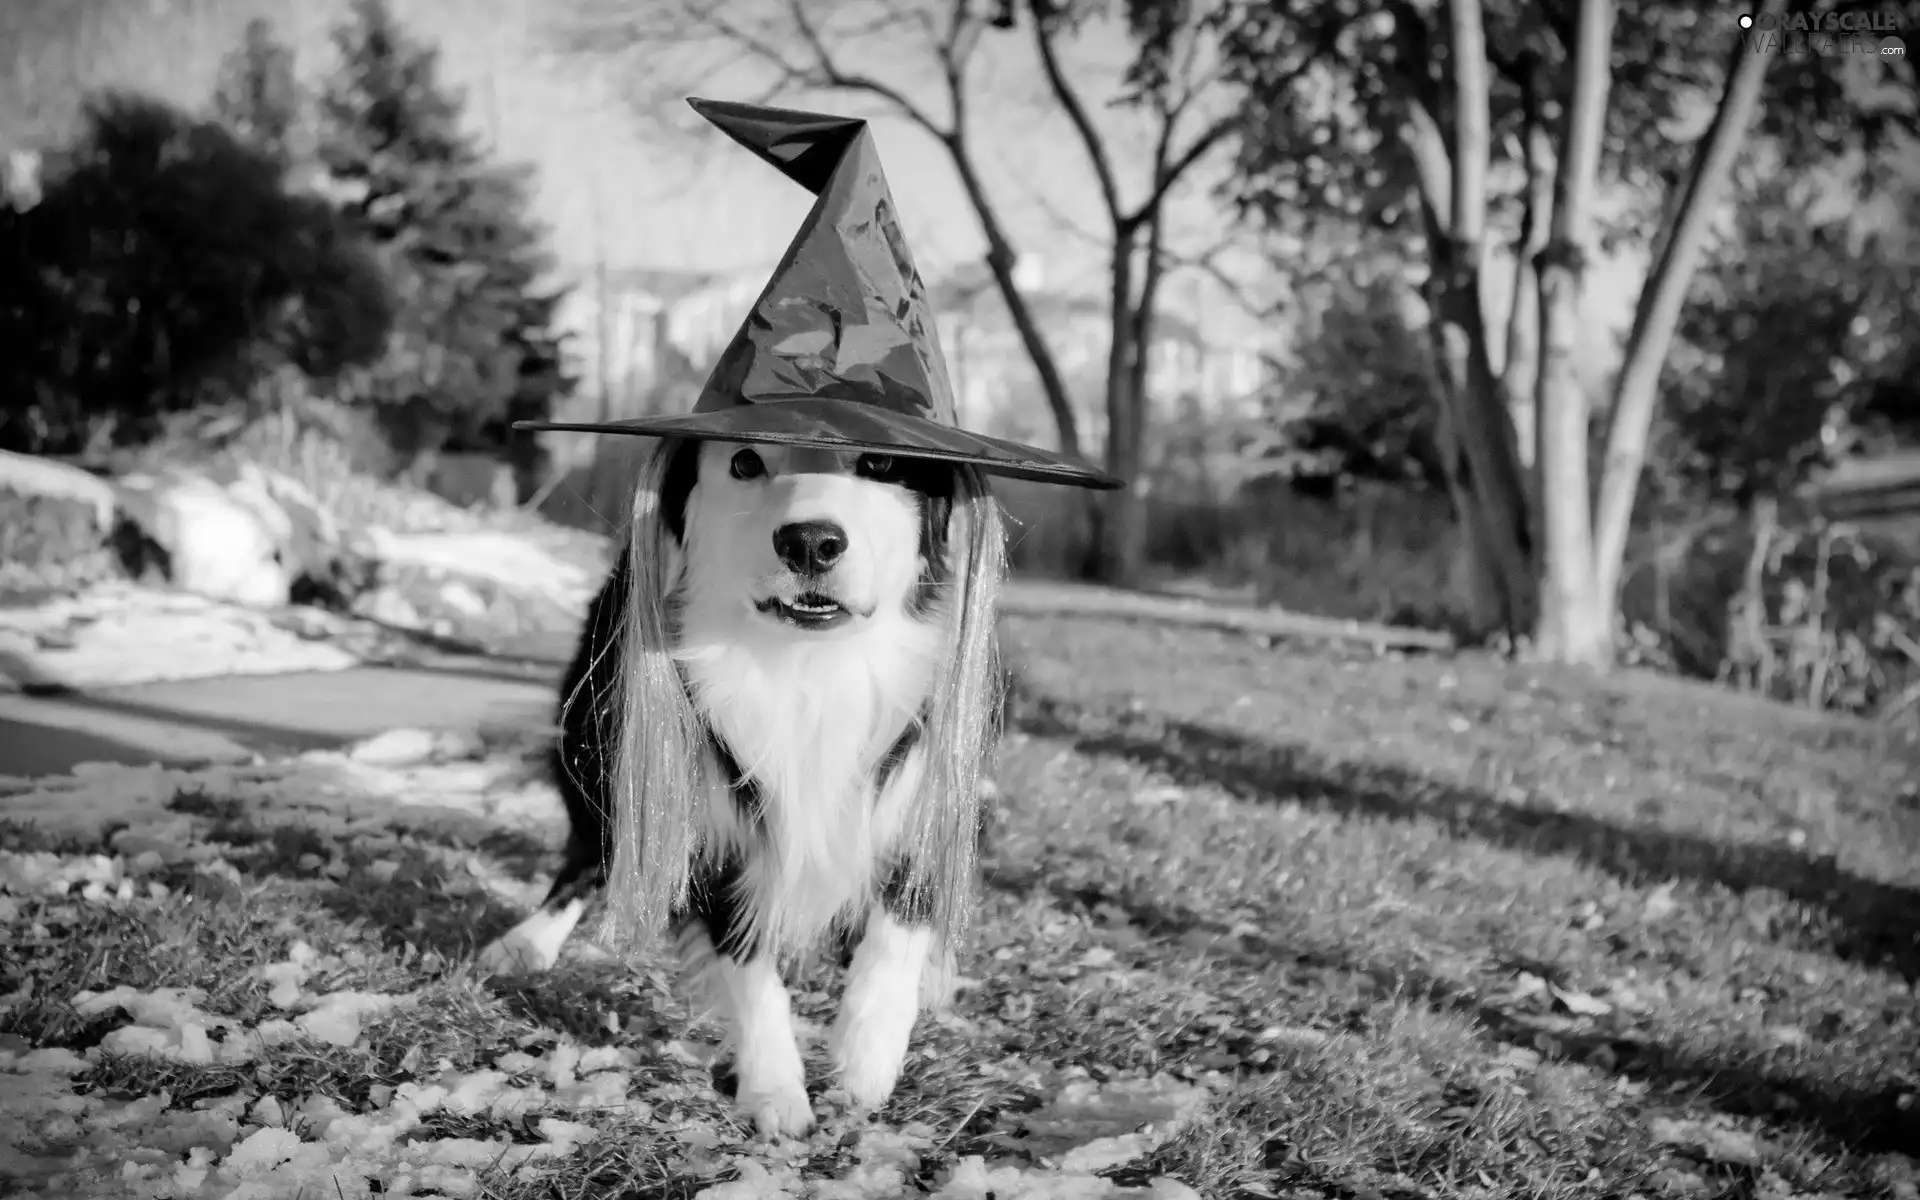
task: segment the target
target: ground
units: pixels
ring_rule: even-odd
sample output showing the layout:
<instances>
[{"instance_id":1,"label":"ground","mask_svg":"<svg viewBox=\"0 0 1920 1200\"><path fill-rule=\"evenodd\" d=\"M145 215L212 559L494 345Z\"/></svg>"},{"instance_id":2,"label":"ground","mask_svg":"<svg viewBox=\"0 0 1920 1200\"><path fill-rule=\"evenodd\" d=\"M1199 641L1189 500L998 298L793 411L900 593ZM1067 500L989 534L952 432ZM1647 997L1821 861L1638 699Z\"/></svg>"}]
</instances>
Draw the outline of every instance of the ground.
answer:
<instances>
[{"instance_id":1,"label":"ground","mask_svg":"<svg viewBox=\"0 0 1920 1200\"><path fill-rule=\"evenodd\" d=\"M690 1023L656 963L613 964L583 943L547 977L481 980L470 957L537 897L556 862L558 809L530 760L532 730L473 738L396 733L359 750L169 774L121 768L1 785L0 927L0 1179L22 1193L52 1196L953 1197L1920 1196L1920 912L1920 746L1909 732L1818 716L1638 675L1603 681L1452 654L1393 654L1144 621L1015 615L1006 622L1024 684L997 770L1000 810L954 1011L925 1019L898 1096L871 1124L835 1115L809 1143L760 1147L727 1114L711 1026ZM816 968L795 985L800 1014L820 1026L830 1016L833 974Z\"/></svg>"}]
</instances>

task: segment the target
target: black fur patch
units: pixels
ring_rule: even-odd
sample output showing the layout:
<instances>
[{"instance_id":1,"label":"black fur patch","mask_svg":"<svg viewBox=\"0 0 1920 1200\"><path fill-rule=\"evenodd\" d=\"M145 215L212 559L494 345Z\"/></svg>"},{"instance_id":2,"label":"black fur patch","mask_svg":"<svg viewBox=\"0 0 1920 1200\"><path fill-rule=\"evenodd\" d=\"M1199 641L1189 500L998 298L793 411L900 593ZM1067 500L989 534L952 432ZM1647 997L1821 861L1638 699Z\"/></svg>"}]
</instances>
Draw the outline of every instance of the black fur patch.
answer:
<instances>
[{"instance_id":1,"label":"black fur patch","mask_svg":"<svg viewBox=\"0 0 1920 1200\"><path fill-rule=\"evenodd\" d=\"M660 500L661 515L676 542L684 543L686 510L691 493L698 480L700 441L687 439L671 439L665 453L669 454L669 462L663 479Z\"/></svg>"},{"instance_id":2,"label":"black fur patch","mask_svg":"<svg viewBox=\"0 0 1920 1200\"><path fill-rule=\"evenodd\" d=\"M927 715L924 711L907 726L878 762L874 772L874 783L876 800L905 762L914 747L920 740Z\"/></svg>"},{"instance_id":3,"label":"black fur patch","mask_svg":"<svg viewBox=\"0 0 1920 1200\"><path fill-rule=\"evenodd\" d=\"M737 852L729 852L725 857L715 861L703 858L695 863L689 882L687 909L671 921L677 927L689 919L700 921L716 951L744 964L754 957L758 949L757 940L749 934L743 896L746 863Z\"/></svg>"},{"instance_id":4,"label":"black fur patch","mask_svg":"<svg viewBox=\"0 0 1920 1200\"><path fill-rule=\"evenodd\" d=\"M924 887L910 887L911 863L902 859L893 865L882 880L879 890L879 900L886 912L904 925L926 925L932 921L934 908L931 890Z\"/></svg>"},{"instance_id":5,"label":"black fur patch","mask_svg":"<svg viewBox=\"0 0 1920 1200\"><path fill-rule=\"evenodd\" d=\"M876 456L862 456L860 473L863 477L904 488L915 497L921 518L918 552L922 563L922 573L908 599L908 614L919 619L928 614L951 576L949 557L952 514L958 490L958 476L954 467L934 460L910 458L884 458L884 465L875 470Z\"/></svg>"}]
</instances>

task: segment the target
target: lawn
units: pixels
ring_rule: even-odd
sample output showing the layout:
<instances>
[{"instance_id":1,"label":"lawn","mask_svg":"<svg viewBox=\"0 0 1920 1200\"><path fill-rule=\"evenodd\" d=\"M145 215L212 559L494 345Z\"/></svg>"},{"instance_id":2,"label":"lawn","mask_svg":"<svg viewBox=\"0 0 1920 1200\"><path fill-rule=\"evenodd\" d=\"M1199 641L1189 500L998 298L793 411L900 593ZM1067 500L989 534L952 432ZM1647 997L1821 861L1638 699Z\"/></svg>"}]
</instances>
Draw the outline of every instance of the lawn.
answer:
<instances>
[{"instance_id":1,"label":"lawn","mask_svg":"<svg viewBox=\"0 0 1920 1200\"><path fill-rule=\"evenodd\" d=\"M0 1186L42 1196L371 1197L1048 1197L1919 1196L1920 978L1920 739L1638 675L1603 682L1471 657L1395 657L1143 623L1020 616L1007 622L1024 681L998 770L1000 798L976 930L953 1012L925 1019L900 1092L872 1125L834 1114L808 1143L758 1147L726 1112L712 1026L690 1023L658 963L614 965L582 945L548 977L476 979L470 954L540 894L561 830L520 737L440 748L432 758L318 755L292 765L13 787L0 881ZM830 1017L834 976L818 969L795 982L797 1010L819 1026Z\"/></svg>"}]
</instances>

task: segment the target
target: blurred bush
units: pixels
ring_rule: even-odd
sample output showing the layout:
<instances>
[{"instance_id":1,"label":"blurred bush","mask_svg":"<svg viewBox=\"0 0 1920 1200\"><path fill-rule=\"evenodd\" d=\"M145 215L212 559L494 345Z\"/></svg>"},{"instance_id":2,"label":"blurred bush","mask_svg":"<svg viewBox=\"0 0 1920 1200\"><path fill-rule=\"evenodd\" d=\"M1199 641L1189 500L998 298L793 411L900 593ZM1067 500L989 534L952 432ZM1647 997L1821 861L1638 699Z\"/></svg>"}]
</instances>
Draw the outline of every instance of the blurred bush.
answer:
<instances>
[{"instance_id":1,"label":"blurred bush","mask_svg":"<svg viewBox=\"0 0 1920 1200\"><path fill-rule=\"evenodd\" d=\"M80 139L48 162L38 204L0 208L0 408L0 447L34 453L79 454L104 446L135 444L158 434L163 416L248 391L284 361L312 376L328 376L379 353L391 315L385 283L326 202L290 191L279 163L241 143L223 127L145 97L108 93L89 102Z\"/></svg>"},{"instance_id":2,"label":"blurred bush","mask_svg":"<svg viewBox=\"0 0 1920 1200\"><path fill-rule=\"evenodd\" d=\"M107 531L100 529L93 503L69 497L26 494L0 487L0 600L10 603L30 603L49 595L70 592L125 575L119 561L107 542Z\"/></svg>"},{"instance_id":3,"label":"blurred bush","mask_svg":"<svg viewBox=\"0 0 1920 1200\"><path fill-rule=\"evenodd\" d=\"M1891 538L1866 533L1853 526L1804 516L1778 525L1723 511L1639 557L1623 590L1623 615L1636 631L1630 660L1807 707L1886 715L1920 698L1920 554Z\"/></svg>"},{"instance_id":4,"label":"blurred bush","mask_svg":"<svg viewBox=\"0 0 1920 1200\"><path fill-rule=\"evenodd\" d=\"M1240 486L1222 500L1157 490L1148 499L1147 563L1162 577L1198 577L1222 588L1240 591L1253 601L1318 615L1442 628L1455 624L1448 591L1453 530L1446 498L1419 488L1363 482L1317 496L1276 478ZM1090 531L1083 498L1063 489L1012 481L995 486L1008 519L1010 564L1017 573L1048 578L1074 578L1088 550Z\"/></svg>"}]
</instances>

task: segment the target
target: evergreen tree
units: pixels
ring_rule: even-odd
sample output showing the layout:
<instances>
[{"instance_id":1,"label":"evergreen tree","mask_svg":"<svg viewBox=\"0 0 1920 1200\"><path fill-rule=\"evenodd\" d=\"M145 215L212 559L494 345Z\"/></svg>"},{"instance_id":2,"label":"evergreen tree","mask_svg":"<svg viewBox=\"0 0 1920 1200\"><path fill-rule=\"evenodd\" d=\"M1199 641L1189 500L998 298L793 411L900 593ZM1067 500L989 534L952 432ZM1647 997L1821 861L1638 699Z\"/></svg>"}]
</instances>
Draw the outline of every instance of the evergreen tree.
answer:
<instances>
[{"instance_id":1,"label":"evergreen tree","mask_svg":"<svg viewBox=\"0 0 1920 1200\"><path fill-rule=\"evenodd\" d=\"M461 126L462 99L439 82L436 50L413 39L399 24L385 0L355 0L349 17L334 33L341 64L320 96L319 159L345 194L347 214L379 249L402 297L402 310L388 355L364 382L369 398L386 406L390 428L403 455L443 448L498 448L527 440L507 433L506 421L544 413L572 383L550 365L559 362L559 336L552 323L559 295L536 290L550 266L542 230L529 216L529 171L492 163Z\"/></svg>"},{"instance_id":2,"label":"evergreen tree","mask_svg":"<svg viewBox=\"0 0 1920 1200\"><path fill-rule=\"evenodd\" d=\"M257 17L247 24L242 44L223 61L213 99L214 116L241 141L273 160L287 165L294 158L293 139L300 118L301 102L292 49L278 40L269 21Z\"/></svg>"}]
</instances>

